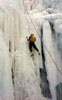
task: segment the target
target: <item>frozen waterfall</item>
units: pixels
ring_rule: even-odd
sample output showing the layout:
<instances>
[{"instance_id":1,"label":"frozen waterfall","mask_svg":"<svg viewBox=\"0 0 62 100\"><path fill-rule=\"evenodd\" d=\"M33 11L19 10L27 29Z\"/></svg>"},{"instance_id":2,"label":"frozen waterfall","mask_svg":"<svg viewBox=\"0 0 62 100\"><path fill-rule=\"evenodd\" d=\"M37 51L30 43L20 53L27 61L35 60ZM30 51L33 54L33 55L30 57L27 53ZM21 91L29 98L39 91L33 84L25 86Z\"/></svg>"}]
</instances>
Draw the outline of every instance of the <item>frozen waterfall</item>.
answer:
<instances>
[{"instance_id":1,"label":"frozen waterfall","mask_svg":"<svg viewBox=\"0 0 62 100\"><path fill-rule=\"evenodd\" d=\"M46 98L44 98L41 92L40 85L40 76L39 69L40 65L42 67L40 62L41 62L42 59L40 59L39 58L39 56L35 51L35 55L34 58L32 58L28 55L30 54L27 41L26 38L27 35L29 35L28 33L28 29L25 27L28 27L24 25L26 24L27 25L26 19L24 17L20 17L22 18L22 25L21 30L22 28L21 32L22 32L20 39L20 43L19 46L20 46L18 50L16 50L15 55L14 61L15 63L14 77L15 75L14 79L15 87L15 99L18 100L46 100ZM39 44L39 49L41 48ZM39 41L41 40L39 39L38 39ZM40 60L38 62L38 59Z\"/></svg>"},{"instance_id":2,"label":"frozen waterfall","mask_svg":"<svg viewBox=\"0 0 62 100\"><path fill-rule=\"evenodd\" d=\"M11 72L11 66L9 56L8 48L6 44L5 43L3 36L3 33L0 28L0 100L14 100L14 95L12 94L14 94L12 82L12 78L11 75L12 77Z\"/></svg>"},{"instance_id":3,"label":"frozen waterfall","mask_svg":"<svg viewBox=\"0 0 62 100\"><path fill-rule=\"evenodd\" d=\"M61 77L62 69L62 27L62 15L61 13L53 14L49 14L48 11L50 9L46 10L43 5L41 8L37 3L39 4L40 2L40 0L36 0L36 2L34 2L35 0L32 1L30 5L26 5L33 8L29 8L29 13L32 20L32 22L30 19L23 4L22 0L0 0L0 100L61 100L62 94L62 75ZM25 36L29 36L32 32L36 37L36 45L40 51L41 53L40 57L37 52L33 49L34 53L34 55L35 56L31 57L30 56L29 46ZM42 1L43 0L41 0L41 4L43 4ZM33 27L35 26L35 28ZM58 66L58 68L56 67ZM11 71L12 69L12 73ZM26 1L27 3L27 0ZM51 11L52 13L52 10ZM34 23L34 26L33 25ZM57 63L57 66L56 65Z\"/></svg>"}]
</instances>

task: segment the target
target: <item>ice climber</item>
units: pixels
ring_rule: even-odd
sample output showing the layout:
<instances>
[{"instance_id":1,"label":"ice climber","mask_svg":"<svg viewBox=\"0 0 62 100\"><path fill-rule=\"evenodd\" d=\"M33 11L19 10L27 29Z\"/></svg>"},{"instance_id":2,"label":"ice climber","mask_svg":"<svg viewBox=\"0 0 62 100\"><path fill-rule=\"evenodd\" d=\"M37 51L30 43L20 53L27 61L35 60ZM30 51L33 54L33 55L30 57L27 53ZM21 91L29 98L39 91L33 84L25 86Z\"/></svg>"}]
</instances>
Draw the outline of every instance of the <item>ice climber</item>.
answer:
<instances>
[{"instance_id":1,"label":"ice climber","mask_svg":"<svg viewBox=\"0 0 62 100\"><path fill-rule=\"evenodd\" d=\"M35 34L32 34L28 37L30 38L26 37L27 39L28 42L29 40L29 46L30 52L30 56L33 56L34 54L33 50L32 52L32 47L37 51L40 56L40 53L38 49L35 44L36 38L34 35Z\"/></svg>"}]
</instances>

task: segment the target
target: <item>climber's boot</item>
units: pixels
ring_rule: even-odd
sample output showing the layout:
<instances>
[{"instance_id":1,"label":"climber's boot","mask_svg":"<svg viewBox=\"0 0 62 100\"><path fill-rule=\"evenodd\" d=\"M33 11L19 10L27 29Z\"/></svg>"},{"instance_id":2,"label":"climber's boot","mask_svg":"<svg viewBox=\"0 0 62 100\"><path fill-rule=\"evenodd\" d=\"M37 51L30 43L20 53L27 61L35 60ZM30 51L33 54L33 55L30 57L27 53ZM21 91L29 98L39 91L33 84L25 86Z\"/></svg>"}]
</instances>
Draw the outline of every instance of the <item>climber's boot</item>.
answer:
<instances>
[{"instance_id":1,"label":"climber's boot","mask_svg":"<svg viewBox=\"0 0 62 100\"><path fill-rule=\"evenodd\" d=\"M39 56L40 55L40 51L38 51Z\"/></svg>"},{"instance_id":2,"label":"climber's boot","mask_svg":"<svg viewBox=\"0 0 62 100\"><path fill-rule=\"evenodd\" d=\"M33 56L34 54L34 52L30 52L30 56Z\"/></svg>"}]
</instances>

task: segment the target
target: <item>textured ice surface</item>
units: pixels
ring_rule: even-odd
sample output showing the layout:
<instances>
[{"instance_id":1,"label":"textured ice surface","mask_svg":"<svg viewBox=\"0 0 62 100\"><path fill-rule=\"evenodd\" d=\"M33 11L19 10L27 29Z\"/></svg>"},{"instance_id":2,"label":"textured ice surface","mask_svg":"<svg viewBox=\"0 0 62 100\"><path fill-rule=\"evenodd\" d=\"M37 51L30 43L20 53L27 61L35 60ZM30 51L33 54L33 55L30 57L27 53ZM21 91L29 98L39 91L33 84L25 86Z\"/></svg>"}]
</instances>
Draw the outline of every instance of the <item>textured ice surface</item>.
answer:
<instances>
[{"instance_id":1,"label":"textured ice surface","mask_svg":"<svg viewBox=\"0 0 62 100\"><path fill-rule=\"evenodd\" d=\"M13 88L12 82L11 71L11 66L9 56L8 48L5 43L3 36L3 34L0 28L0 96L1 100L14 100L14 98L13 91L14 93Z\"/></svg>"},{"instance_id":2,"label":"textured ice surface","mask_svg":"<svg viewBox=\"0 0 62 100\"><path fill-rule=\"evenodd\" d=\"M49 14L47 9L46 11L44 7L41 8L39 7L40 5L37 6L37 8L29 12L32 19L37 30L38 30L38 34L35 30L30 20L29 21L29 27L26 20L26 17L24 11L25 11L24 8L22 1L23 0L17 0L19 4L20 10L17 5L13 0L9 1L5 0L1 0L0 3L0 23L0 27L4 32L4 34L5 40L9 48L9 40L11 43L11 53L10 53L13 66L12 66L14 70L14 88L12 85L11 72L11 68L9 60L10 60L8 54L8 50L3 38L2 39L3 35L1 33L0 36L0 57L0 65L1 63L0 71L1 69L0 78L1 85L0 87L1 93L0 93L4 100L13 100L13 87L15 92L14 94L15 100L47 100L47 98L44 98L41 91L40 84L40 76L39 69L40 67L43 68L42 60L41 43L41 36L42 34L41 29L43 29L43 41L46 46L50 52L52 56L56 62L59 66L59 68L62 72L61 64L62 65L61 61L62 57L61 58L62 48L62 15L61 13L53 14ZM56 67L45 48L44 47L45 58L45 62L47 74L47 76L50 86L50 88L52 96L52 100L56 100L56 85L60 83L58 82L62 82L62 79L60 74ZM41 56L39 56L37 52L34 49L34 57L32 58L31 59L30 54L27 41L26 40L26 36L29 36L30 34L30 33L34 33L37 39L36 44L39 49L41 53ZM52 28L49 23L49 22L53 24L54 29L55 33L52 32ZM28 30L30 25L30 32ZM51 13L53 12L52 10Z\"/></svg>"}]
</instances>

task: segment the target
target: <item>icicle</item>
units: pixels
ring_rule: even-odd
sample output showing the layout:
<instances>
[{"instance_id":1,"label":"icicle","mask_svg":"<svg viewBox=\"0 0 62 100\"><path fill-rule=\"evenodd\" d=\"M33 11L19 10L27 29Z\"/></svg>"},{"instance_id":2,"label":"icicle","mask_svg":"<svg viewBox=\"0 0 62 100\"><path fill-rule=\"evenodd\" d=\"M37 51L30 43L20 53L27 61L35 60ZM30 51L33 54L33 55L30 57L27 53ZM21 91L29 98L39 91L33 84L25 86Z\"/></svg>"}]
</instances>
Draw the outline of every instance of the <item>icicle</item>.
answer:
<instances>
[{"instance_id":1,"label":"icicle","mask_svg":"<svg viewBox=\"0 0 62 100\"><path fill-rule=\"evenodd\" d=\"M49 21L45 21L43 25L43 36L44 50L45 58L45 62L47 73L47 75L50 85L51 92L52 96L52 100L56 100L56 92L55 88L57 84L57 71L56 66L52 60L51 57L52 56L54 60L56 62L55 54L54 53L54 49L52 35L51 28L48 22ZM52 55L50 56L48 52L49 50L50 54ZM48 51L47 50L46 50L47 47ZM45 49L45 45L46 47Z\"/></svg>"}]
</instances>

